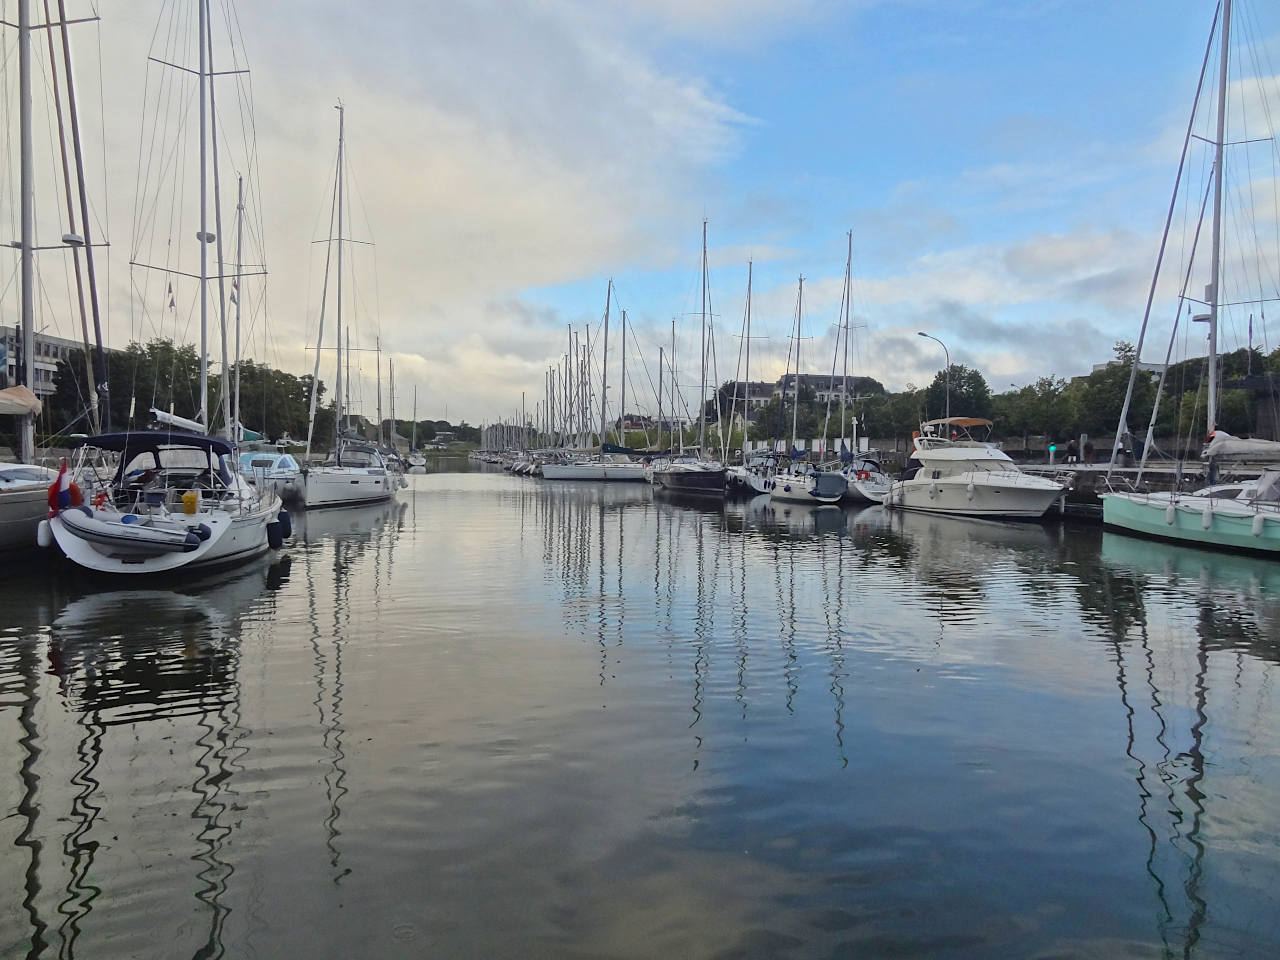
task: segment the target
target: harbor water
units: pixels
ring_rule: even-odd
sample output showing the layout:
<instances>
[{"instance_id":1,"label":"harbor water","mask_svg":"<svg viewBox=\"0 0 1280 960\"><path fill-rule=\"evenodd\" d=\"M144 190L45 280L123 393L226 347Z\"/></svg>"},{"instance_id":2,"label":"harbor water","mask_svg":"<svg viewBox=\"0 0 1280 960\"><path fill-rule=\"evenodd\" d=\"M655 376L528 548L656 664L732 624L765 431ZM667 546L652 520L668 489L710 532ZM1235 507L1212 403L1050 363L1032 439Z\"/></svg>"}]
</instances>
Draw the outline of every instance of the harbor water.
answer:
<instances>
[{"instance_id":1,"label":"harbor water","mask_svg":"<svg viewBox=\"0 0 1280 960\"><path fill-rule=\"evenodd\" d=\"M392 504L297 516L293 540L271 560L194 584L94 582L40 556L7 566L0 601L0 957L295 957L1277 957L1280 941L1280 564L1145 542L1086 527L973 521L867 509L671 501L640 484L551 483L491 471L416 475Z\"/></svg>"}]
</instances>

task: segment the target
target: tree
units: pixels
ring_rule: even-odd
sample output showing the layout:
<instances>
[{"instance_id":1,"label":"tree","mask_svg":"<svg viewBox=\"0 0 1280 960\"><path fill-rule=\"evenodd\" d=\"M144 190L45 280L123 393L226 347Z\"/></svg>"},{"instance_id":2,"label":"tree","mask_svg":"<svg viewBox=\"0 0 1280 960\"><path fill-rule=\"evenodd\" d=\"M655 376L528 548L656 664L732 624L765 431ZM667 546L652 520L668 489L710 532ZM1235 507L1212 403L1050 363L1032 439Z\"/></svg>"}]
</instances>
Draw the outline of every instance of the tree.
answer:
<instances>
[{"instance_id":1,"label":"tree","mask_svg":"<svg viewBox=\"0 0 1280 960\"><path fill-rule=\"evenodd\" d=\"M962 364L952 364L950 368L949 389L951 415L988 418L992 411L990 390L985 378L978 370ZM947 410L948 380L946 371L939 371L926 391L925 406L930 417L941 418Z\"/></svg>"},{"instance_id":2,"label":"tree","mask_svg":"<svg viewBox=\"0 0 1280 960\"><path fill-rule=\"evenodd\" d=\"M1104 367L1094 371L1086 377L1073 380L1066 389L1070 428L1066 436L1084 432L1093 435L1108 435L1116 430L1127 390L1135 352L1132 344L1119 340L1115 345L1115 359ZM1150 416L1156 389L1150 373L1139 371L1134 386L1134 392L1128 415L1128 426L1135 435L1141 433ZM1054 436L1058 435L1056 431L1050 431Z\"/></svg>"}]
</instances>

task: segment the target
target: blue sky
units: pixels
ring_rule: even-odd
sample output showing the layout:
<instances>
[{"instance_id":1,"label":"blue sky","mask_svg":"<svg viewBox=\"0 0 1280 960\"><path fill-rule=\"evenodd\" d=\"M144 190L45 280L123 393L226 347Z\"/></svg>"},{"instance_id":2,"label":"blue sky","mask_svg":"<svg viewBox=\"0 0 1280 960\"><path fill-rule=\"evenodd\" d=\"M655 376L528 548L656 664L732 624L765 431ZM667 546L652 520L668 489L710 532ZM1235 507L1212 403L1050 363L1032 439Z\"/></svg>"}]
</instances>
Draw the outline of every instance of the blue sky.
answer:
<instances>
[{"instance_id":1,"label":"blue sky","mask_svg":"<svg viewBox=\"0 0 1280 960\"><path fill-rule=\"evenodd\" d=\"M944 0L551 0L433 4L389 0L376 15L338 0L282 0L237 8L258 136L253 215L270 279L244 293L255 309L250 353L287 369L309 372L317 320L322 248L339 97L345 104L358 236L378 243L350 254L364 298L347 310L356 342L368 348L377 336L396 361L399 414L416 385L423 415L492 420L541 395L544 371L563 351L566 324L598 324L610 276L640 342L629 360L652 364L679 316L683 384L696 365L700 222L708 219L719 376L731 377L749 257L755 258L755 333L753 378L782 373L798 274L806 276L806 370L828 368L848 230L853 230L857 368L895 389L928 381L942 364L937 346L914 335L924 328L946 340L954 360L979 366L997 391L1046 375L1073 376L1110 357L1114 340L1135 338L1214 4L1206 0L1095 2ZM170 48L152 41L157 21L180 23L189 4L101 2L102 24L83 42L85 101L102 119L99 232L114 239L109 324L112 342L159 333L190 339L195 293L179 283L180 316L166 319L129 267L143 86L157 82L147 54L182 58L194 43L177 28ZM1260 53L1232 74L1248 103L1280 105L1280 6L1261 0L1236 0L1238 31ZM373 357L360 355L356 402L373 414ZM1277 176L1275 142L1250 152L1255 183ZM150 235L157 246L193 232L189 217L177 216ZM242 169L247 154L234 155L229 123L226 168ZM227 63L226 32L215 34L215 58ZM1206 168L1197 160L1188 189L1199 190ZM51 326L68 323L51 302ZM1184 336L1180 353L1202 348Z\"/></svg>"}]
</instances>

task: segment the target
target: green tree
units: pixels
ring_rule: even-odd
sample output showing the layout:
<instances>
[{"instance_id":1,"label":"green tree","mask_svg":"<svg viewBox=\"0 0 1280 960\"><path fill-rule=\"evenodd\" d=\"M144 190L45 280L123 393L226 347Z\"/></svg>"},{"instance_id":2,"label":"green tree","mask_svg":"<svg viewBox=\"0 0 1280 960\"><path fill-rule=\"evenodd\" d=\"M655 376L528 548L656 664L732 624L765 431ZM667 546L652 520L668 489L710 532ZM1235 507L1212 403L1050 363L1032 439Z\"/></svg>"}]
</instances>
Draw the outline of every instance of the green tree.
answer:
<instances>
[{"instance_id":1,"label":"green tree","mask_svg":"<svg viewBox=\"0 0 1280 960\"><path fill-rule=\"evenodd\" d=\"M951 364L950 369L949 385L950 409L952 416L989 417L992 410L990 389L984 376L977 369L961 364ZM925 402L927 412L931 418L939 418L944 416L948 406L948 379L946 371L939 371L926 391Z\"/></svg>"}]
</instances>

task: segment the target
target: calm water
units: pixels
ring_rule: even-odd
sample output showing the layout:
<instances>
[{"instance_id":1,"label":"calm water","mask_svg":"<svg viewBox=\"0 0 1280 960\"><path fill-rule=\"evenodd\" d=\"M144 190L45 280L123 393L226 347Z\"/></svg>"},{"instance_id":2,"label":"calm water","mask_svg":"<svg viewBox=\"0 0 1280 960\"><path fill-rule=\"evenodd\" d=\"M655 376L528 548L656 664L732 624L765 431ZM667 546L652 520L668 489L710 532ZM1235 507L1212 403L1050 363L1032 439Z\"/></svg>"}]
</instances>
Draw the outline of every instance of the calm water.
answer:
<instances>
[{"instance_id":1,"label":"calm water","mask_svg":"<svg viewBox=\"0 0 1280 960\"><path fill-rule=\"evenodd\" d=\"M308 515L280 561L174 591L86 583L53 566L10 570L0 592L0 956L83 957L1277 957L1280 942L1280 564L1199 553L1083 530L771 505L764 501L717 509L656 499L646 487L551 484L489 473L418 476L394 505Z\"/></svg>"}]
</instances>

